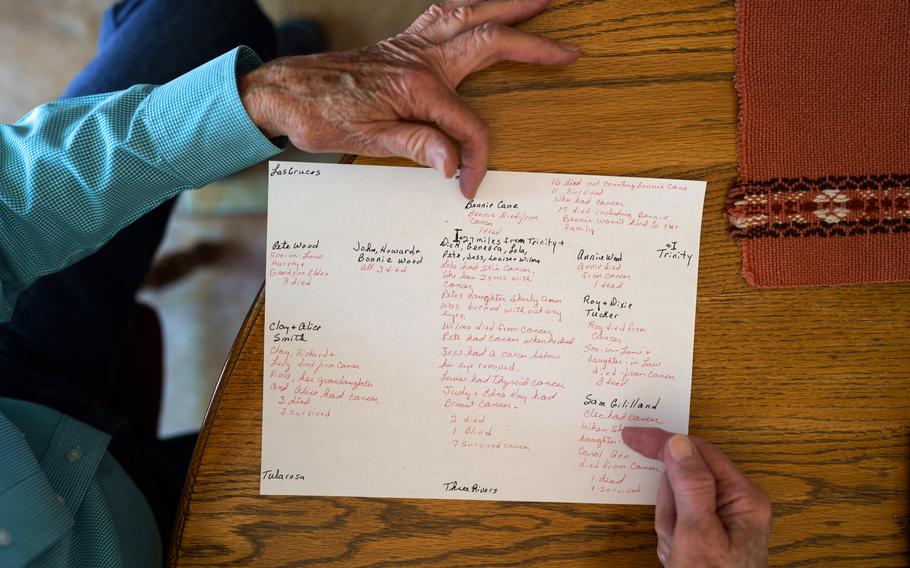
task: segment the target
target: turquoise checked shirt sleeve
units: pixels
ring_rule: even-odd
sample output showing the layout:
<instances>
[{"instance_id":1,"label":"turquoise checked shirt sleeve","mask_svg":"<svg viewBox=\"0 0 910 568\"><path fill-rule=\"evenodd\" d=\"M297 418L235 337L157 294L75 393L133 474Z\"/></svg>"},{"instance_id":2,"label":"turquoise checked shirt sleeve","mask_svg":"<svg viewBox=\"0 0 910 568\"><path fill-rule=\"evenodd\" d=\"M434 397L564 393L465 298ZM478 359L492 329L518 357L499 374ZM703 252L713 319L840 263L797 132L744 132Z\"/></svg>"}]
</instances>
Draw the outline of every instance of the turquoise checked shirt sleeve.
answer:
<instances>
[{"instance_id":1,"label":"turquoise checked shirt sleeve","mask_svg":"<svg viewBox=\"0 0 910 568\"><path fill-rule=\"evenodd\" d=\"M236 77L262 63L253 51L242 46L162 86L139 85L124 91L57 101L36 108L13 125L0 125L0 322L10 319L17 295L39 277L58 271L95 251L122 228L181 191L196 188L257 163L281 151L254 126L240 102Z\"/></svg>"},{"instance_id":2,"label":"turquoise checked shirt sleeve","mask_svg":"<svg viewBox=\"0 0 910 568\"><path fill-rule=\"evenodd\" d=\"M38 107L15 124L0 126L0 321L9 320L17 295L38 277L59 270L96 250L126 225L183 190L199 187L265 159L281 150L264 137L246 114L237 91L237 76L262 63L251 49L240 47L161 87L139 86L120 92L60 101ZM143 567L160 564L162 553L152 513L140 492L107 451L108 435L45 407L0 397L0 568Z\"/></svg>"}]
</instances>

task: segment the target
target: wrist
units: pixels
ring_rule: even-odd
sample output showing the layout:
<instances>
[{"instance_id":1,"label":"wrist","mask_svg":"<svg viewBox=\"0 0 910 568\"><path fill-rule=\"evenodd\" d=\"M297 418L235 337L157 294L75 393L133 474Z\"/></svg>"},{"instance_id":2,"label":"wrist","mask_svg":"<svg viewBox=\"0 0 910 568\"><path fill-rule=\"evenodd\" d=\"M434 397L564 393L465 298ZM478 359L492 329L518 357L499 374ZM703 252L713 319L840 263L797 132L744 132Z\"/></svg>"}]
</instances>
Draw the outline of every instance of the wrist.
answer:
<instances>
[{"instance_id":1,"label":"wrist","mask_svg":"<svg viewBox=\"0 0 910 568\"><path fill-rule=\"evenodd\" d=\"M238 91L241 102L248 115L252 121L267 138L275 138L285 135L274 123L274 118L271 88L264 79L263 67L259 68L238 78Z\"/></svg>"}]
</instances>

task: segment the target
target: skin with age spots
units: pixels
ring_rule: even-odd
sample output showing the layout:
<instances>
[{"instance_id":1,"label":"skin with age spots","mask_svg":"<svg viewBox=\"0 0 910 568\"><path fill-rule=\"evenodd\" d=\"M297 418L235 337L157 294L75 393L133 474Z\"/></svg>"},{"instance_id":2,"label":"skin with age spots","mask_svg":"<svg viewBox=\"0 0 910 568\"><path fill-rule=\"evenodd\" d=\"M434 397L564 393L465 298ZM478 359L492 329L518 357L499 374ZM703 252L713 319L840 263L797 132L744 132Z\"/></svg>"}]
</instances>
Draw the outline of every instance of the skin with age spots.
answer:
<instances>
[{"instance_id":1,"label":"skin with age spots","mask_svg":"<svg viewBox=\"0 0 910 568\"><path fill-rule=\"evenodd\" d=\"M344 152L379 157L400 156L434 168L447 177L452 177L461 162L460 188L465 197L473 197L486 172L489 143L488 124L460 98L455 90L466 76L503 60L549 65L570 64L580 56L579 48L508 27L544 11L547 0L457 0L429 7L405 32L374 45L354 51L284 58L266 64L239 79L240 98L254 122L268 137L287 136L296 147L313 152ZM460 156L446 135L461 145Z\"/></svg>"}]
</instances>

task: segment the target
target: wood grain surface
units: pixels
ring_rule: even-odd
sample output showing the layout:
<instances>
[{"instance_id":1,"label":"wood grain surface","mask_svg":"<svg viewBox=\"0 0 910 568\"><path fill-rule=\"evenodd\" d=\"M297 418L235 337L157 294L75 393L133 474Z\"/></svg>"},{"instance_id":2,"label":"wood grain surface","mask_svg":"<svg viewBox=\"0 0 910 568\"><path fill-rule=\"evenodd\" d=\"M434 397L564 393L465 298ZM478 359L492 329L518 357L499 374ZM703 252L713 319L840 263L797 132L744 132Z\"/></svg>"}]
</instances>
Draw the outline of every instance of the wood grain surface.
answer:
<instances>
[{"instance_id":1,"label":"wood grain surface","mask_svg":"<svg viewBox=\"0 0 910 568\"><path fill-rule=\"evenodd\" d=\"M910 421L910 284L759 291L741 279L739 251L728 235L723 210L725 196L736 175L735 136L737 104L733 83L734 2L697 0L633 1L563 0L523 28L582 45L586 54L577 64L557 70L503 63L469 78L459 91L492 124L492 169L697 179L709 181L703 219L691 411L691 432L714 441L769 493L774 504L775 525L771 546L771 565L792 567L906 566L908 562L908 428ZM239 335L210 407L188 479L169 563L176 566L565 566L657 566L652 507L384 499L258 496L263 348L263 299L260 295ZM402 164L398 161L357 159L358 163Z\"/></svg>"}]
</instances>

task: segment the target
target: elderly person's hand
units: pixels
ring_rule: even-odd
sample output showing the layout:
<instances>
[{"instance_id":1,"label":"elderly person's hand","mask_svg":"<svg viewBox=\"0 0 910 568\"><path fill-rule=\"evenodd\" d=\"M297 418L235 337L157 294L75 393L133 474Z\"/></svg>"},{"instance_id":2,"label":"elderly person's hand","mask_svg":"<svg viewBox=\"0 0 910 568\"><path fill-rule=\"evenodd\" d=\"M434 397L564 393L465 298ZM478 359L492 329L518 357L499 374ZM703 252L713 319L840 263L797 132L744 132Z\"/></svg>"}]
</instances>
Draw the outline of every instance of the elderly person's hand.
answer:
<instances>
[{"instance_id":1,"label":"elderly person's hand","mask_svg":"<svg viewBox=\"0 0 910 568\"><path fill-rule=\"evenodd\" d=\"M459 155L443 131L461 144L461 192L467 197L473 197L487 170L488 124L456 94L455 88L469 74L503 60L543 64L569 64L578 58L580 49L508 27L543 11L548 0L454 0L428 8L405 32L370 47L354 51L277 59L240 78L239 88L243 104L258 127L269 137L286 135L296 147L313 152L347 152L380 157L401 156L434 168L451 178L459 164Z\"/></svg>"},{"instance_id":2,"label":"elderly person's hand","mask_svg":"<svg viewBox=\"0 0 910 568\"><path fill-rule=\"evenodd\" d=\"M697 567L756 568L766 566L772 518L770 501L763 491L743 475L729 459L713 445L703 440L666 432L660 429L627 427L622 431L622 438L629 447L648 458L662 460L666 466L658 491L655 526L658 537L658 556L665 567Z\"/></svg>"}]
</instances>

